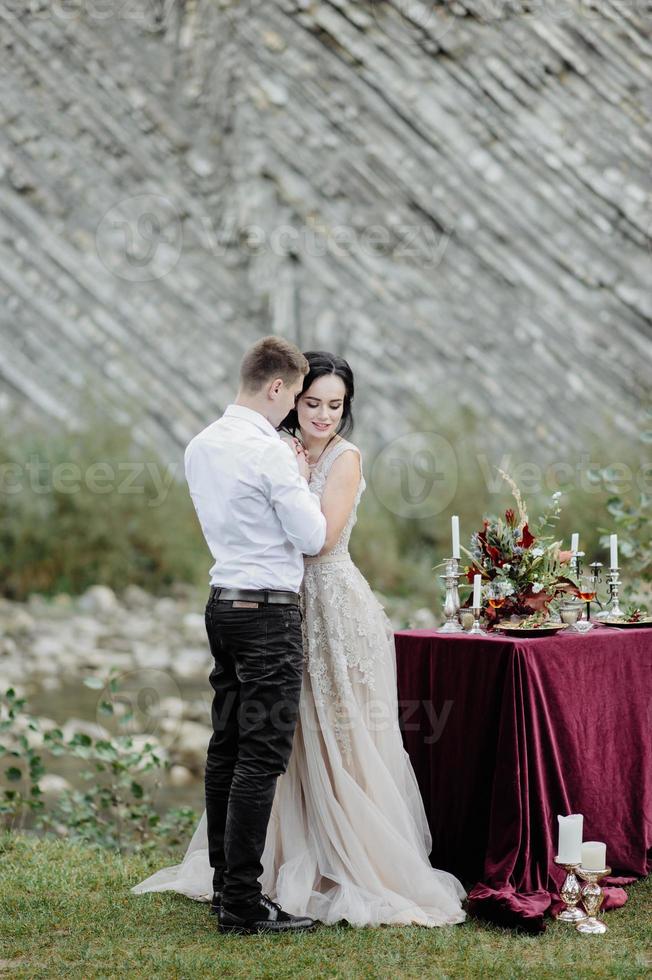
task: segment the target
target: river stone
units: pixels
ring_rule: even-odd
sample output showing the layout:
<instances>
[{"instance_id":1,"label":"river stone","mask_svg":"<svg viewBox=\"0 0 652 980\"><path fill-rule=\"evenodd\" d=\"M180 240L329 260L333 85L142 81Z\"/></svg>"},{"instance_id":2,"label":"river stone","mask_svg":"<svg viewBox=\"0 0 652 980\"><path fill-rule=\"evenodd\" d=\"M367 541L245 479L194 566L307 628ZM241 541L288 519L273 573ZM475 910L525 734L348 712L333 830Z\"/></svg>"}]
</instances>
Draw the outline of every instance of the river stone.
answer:
<instances>
[{"instance_id":1,"label":"river stone","mask_svg":"<svg viewBox=\"0 0 652 980\"><path fill-rule=\"evenodd\" d=\"M179 764L171 765L168 775L168 784L175 787L185 787L193 784L197 781L195 775L185 766Z\"/></svg>"},{"instance_id":2,"label":"river stone","mask_svg":"<svg viewBox=\"0 0 652 980\"><path fill-rule=\"evenodd\" d=\"M139 586L134 584L130 584L124 590L122 596L122 600L125 606L129 609L140 609L149 608L152 604L153 600L151 595Z\"/></svg>"},{"instance_id":3,"label":"river stone","mask_svg":"<svg viewBox=\"0 0 652 980\"><path fill-rule=\"evenodd\" d=\"M41 777L38 784L42 793L46 796L56 796L68 790L72 789L72 784L64 777L53 773L49 773Z\"/></svg>"},{"instance_id":4,"label":"river stone","mask_svg":"<svg viewBox=\"0 0 652 980\"><path fill-rule=\"evenodd\" d=\"M107 614L115 612L118 607L118 600L113 590L106 586L102 585L93 585L79 598L78 603L79 608L86 612L98 614Z\"/></svg>"}]
</instances>

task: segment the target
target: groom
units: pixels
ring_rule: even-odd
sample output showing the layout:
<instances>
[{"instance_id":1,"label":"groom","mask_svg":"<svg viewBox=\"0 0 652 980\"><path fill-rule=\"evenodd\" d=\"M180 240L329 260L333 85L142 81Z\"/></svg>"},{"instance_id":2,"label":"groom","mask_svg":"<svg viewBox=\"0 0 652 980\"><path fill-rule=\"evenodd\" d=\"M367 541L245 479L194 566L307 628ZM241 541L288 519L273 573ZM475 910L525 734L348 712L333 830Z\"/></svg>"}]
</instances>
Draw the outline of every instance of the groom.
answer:
<instances>
[{"instance_id":1,"label":"groom","mask_svg":"<svg viewBox=\"0 0 652 980\"><path fill-rule=\"evenodd\" d=\"M195 509L214 562L210 570L210 592L204 616L214 664L210 679L214 694L211 711L213 730L207 753L205 784L209 860L213 871L213 903L220 930L245 933L303 931L315 928L315 920L288 914L261 892L262 855L278 775L287 770L298 712L303 652L298 590L303 576L303 553L317 555L325 543L326 525L318 496L308 489L308 463L300 449L282 441L276 428L295 405L310 365L296 346L278 336L264 337L245 353L240 370L240 386L235 400L220 417L192 439L184 451L185 474Z\"/></svg>"}]
</instances>

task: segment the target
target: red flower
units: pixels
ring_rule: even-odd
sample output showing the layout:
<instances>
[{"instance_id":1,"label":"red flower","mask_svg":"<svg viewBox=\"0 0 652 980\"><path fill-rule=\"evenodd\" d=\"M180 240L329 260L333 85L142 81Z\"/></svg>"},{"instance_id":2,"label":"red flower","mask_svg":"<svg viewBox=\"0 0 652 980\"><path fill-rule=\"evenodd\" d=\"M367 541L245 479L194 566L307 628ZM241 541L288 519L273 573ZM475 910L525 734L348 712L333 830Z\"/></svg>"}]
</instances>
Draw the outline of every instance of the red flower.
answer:
<instances>
[{"instance_id":1,"label":"red flower","mask_svg":"<svg viewBox=\"0 0 652 980\"><path fill-rule=\"evenodd\" d=\"M529 528L527 522L523 528L521 534L521 539L517 542L519 546L525 549L529 548L535 541L535 537L530 533Z\"/></svg>"},{"instance_id":2,"label":"red flower","mask_svg":"<svg viewBox=\"0 0 652 980\"><path fill-rule=\"evenodd\" d=\"M513 528L515 521L515 516L514 512L511 508L506 510L505 515L506 521L509 526Z\"/></svg>"},{"instance_id":3,"label":"red flower","mask_svg":"<svg viewBox=\"0 0 652 980\"><path fill-rule=\"evenodd\" d=\"M499 549L490 544L487 543L487 531L485 526L485 531L481 531L478 535L478 540L482 546L482 549L487 556L493 561L494 565L502 565L502 558Z\"/></svg>"},{"instance_id":4,"label":"red flower","mask_svg":"<svg viewBox=\"0 0 652 980\"><path fill-rule=\"evenodd\" d=\"M483 610L488 624L491 626L500 621L500 616L499 611L494 609L489 605Z\"/></svg>"},{"instance_id":5,"label":"red flower","mask_svg":"<svg viewBox=\"0 0 652 980\"><path fill-rule=\"evenodd\" d=\"M478 533L477 537L485 554L492 560L495 565L500 566L505 562L499 548L488 544L487 539L487 529L489 525L489 521L484 519L484 530Z\"/></svg>"}]
</instances>

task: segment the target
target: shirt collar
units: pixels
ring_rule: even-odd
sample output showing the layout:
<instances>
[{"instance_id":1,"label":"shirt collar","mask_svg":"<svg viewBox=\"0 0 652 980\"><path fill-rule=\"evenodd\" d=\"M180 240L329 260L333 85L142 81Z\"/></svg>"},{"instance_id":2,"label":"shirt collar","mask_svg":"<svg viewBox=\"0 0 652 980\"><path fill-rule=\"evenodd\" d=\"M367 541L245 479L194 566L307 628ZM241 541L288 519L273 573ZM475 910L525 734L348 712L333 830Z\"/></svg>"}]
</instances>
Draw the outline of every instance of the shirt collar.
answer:
<instances>
[{"instance_id":1,"label":"shirt collar","mask_svg":"<svg viewBox=\"0 0 652 980\"><path fill-rule=\"evenodd\" d=\"M260 413L245 406L232 403L225 408L224 415L244 419L254 424L265 433L280 438L279 434L272 424Z\"/></svg>"}]
</instances>

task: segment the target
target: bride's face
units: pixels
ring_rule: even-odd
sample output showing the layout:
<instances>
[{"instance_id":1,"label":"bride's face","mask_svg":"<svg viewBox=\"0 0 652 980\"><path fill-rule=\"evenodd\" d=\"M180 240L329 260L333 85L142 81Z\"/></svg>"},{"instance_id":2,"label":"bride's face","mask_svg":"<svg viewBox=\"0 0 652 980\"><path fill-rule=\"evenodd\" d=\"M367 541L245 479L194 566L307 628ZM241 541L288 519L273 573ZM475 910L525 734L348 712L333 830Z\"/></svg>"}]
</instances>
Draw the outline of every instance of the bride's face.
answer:
<instances>
[{"instance_id":1,"label":"bride's face","mask_svg":"<svg viewBox=\"0 0 652 980\"><path fill-rule=\"evenodd\" d=\"M344 383L339 376L330 374L318 377L299 398L296 405L300 429L304 438L309 437L311 441L330 439L335 432L342 417L346 390Z\"/></svg>"}]
</instances>

